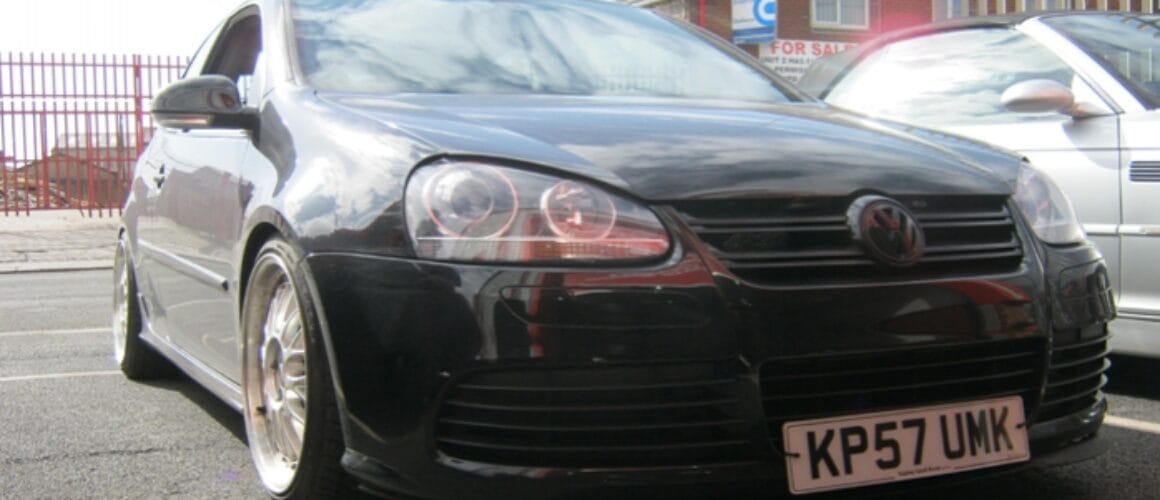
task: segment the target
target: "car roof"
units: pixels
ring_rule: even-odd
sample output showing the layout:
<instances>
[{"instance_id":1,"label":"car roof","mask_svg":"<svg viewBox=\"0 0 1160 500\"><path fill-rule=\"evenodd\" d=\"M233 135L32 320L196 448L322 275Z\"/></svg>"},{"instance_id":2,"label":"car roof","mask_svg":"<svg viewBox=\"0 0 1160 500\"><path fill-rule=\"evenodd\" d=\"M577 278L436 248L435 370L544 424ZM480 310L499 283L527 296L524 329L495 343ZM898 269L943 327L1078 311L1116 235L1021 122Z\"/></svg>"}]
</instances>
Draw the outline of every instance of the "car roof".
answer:
<instances>
[{"instance_id":1,"label":"car roof","mask_svg":"<svg viewBox=\"0 0 1160 500\"><path fill-rule=\"evenodd\" d=\"M858 45L858 49L872 49L896 41L940 32L964 29L984 28L988 27L1011 28L1033 18L1044 17L1050 14L1042 12L1025 12L1012 14L960 18L923 24L907 28L891 31L872 38Z\"/></svg>"},{"instance_id":2,"label":"car roof","mask_svg":"<svg viewBox=\"0 0 1160 500\"><path fill-rule=\"evenodd\" d=\"M1078 16L1106 16L1111 15L1133 17L1143 17L1148 15L1136 12L1114 11L1034 11L997 15L960 18L924 24L908 28L891 31L870 39L858 46L859 49L872 49L898 40L910 38L938 32L986 27L994 27L1011 28L1021 24L1031 19L1055 17Z\"/></svg>"}]
</instances>

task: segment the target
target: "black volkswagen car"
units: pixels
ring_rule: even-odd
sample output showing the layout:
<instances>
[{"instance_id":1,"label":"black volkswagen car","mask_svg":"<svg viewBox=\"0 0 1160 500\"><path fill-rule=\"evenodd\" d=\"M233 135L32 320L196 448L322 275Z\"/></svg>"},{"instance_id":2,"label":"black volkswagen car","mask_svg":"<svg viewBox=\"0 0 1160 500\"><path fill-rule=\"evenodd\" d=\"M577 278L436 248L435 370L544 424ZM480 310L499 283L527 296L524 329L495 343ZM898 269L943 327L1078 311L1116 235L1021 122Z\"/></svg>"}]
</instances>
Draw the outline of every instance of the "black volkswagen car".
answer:
<instances>
[{"instance_id":1,"label":"black volkswagen car","mask_svg":"<svg viewBox=\"0 0 1160 500\"><path fill-rule=\"evenodd\" d=\"M1016 156L952 136L872 122L806 97L736 48L696 28L625 5L584 0L266 0L246 2L212 33L181 80L159 93L151 108L160 128L136 167L116 254L114 331L117 363L130 379L162 376L176 366L242 412L257 474L268 493L279 498L341 497L353 487L395 498L530 498L691 484L730 484L762 496L905 487L1092 455L1103 416L1106 325L1113 315L1104 262L1079 229L1067 198L1034 167Z\"/></svg>"}]
</instances>

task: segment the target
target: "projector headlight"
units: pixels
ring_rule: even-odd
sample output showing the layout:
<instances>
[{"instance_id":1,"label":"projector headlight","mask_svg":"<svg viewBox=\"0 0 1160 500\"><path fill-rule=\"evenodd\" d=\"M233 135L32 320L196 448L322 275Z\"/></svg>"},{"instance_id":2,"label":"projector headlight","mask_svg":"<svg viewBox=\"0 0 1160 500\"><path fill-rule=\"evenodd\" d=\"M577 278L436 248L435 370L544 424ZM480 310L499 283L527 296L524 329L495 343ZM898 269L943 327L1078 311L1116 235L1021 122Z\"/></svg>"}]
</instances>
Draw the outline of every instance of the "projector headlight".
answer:
<instances>
[{"instance_id":1,"label":"projector headlight","mask_svg":"<svg viewBox=\"0 0 1160 500\"><path fill-rule=\"evenodd\" d=\"M468 161L444 161L417 169L408 181L405 196L407 225L417 255L422 258L458 261L513 262L593 262L650 260L666 255L671 245L668 233L655 215L647 208L588 183L507 167Z\"/></svg>"}]
</instances>

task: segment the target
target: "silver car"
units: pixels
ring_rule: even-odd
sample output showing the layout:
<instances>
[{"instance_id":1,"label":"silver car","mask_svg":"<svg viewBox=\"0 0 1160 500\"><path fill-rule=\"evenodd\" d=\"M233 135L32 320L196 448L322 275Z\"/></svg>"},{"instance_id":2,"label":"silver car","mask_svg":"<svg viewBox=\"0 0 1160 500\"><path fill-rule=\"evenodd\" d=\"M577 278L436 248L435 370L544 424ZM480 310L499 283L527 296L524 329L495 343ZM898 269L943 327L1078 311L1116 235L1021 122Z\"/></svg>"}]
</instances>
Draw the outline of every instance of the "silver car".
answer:
<instances>
[{"instance_id":1,"label":"silver car","mask_svg":"<svg viewBox=\"0 0 1160 500\"><path fill-rule=\"evenodd\" d=\"M1160 16L1103 12L1042 12L1010 16L964 19L887 34L850 51L816 62L799 83L803 88L834 105L878 117L946 131L1016 150L1049 173L1070 197L1089 237L1099 246L1107 260L1119 307L1119 319L1112 323L1114 351L1160 358L1160 201Z\"/></svg>"}]
</instances>

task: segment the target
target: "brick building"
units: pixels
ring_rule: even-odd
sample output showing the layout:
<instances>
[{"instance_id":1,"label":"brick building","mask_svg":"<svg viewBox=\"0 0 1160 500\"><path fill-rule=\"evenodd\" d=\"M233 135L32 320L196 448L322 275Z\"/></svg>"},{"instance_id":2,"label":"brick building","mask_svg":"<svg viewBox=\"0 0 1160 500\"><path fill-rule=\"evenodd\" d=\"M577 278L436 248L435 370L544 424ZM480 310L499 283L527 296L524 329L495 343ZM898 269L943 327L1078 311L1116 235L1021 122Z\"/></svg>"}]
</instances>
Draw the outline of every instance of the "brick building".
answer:
<instances>
[{"instance_id":1,"label":"brick building","mask_svg":"<svg viewBox=\"0 0 1160 500\"><path fill-rule=\"evenodd\" d=\"M1142 12L1160 12L1160 0L750 0L627 0L632 4L652 8L699 25L726 39L737 41L734 30L739 18L756 16L745 11L735 12L735 5L739 9L759 8L767 4L776 4L776 39L760 43L738 43L751 53L758 56L781 74L793 80L816 58L844 49L850 45L885 32L929 22L960 17L1001 14L1040 10L1116 10Z\"/></svg>"}]
</instances>

